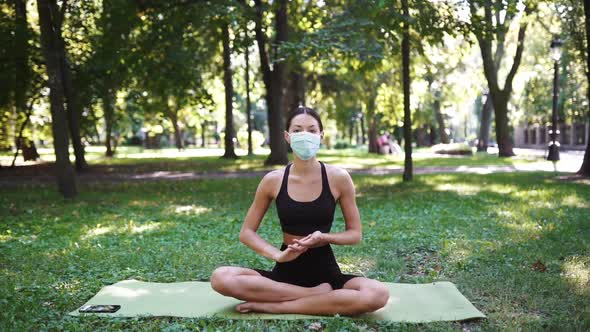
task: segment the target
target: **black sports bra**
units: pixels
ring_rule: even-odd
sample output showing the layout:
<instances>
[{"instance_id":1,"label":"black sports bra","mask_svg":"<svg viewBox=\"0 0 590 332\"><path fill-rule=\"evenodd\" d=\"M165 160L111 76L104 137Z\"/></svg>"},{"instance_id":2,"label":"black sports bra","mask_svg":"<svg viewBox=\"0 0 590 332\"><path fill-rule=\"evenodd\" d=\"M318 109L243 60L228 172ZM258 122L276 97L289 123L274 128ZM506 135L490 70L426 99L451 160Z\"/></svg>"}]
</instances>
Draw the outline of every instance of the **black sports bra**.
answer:
<instances>
[{"instance_id":1,"label":"black sports bra","mask_svg":"<svg viewBox=\"0 0 590 332\"><path fill-rule=\"evenodd\" d=\"M287 188L289 172L292 164L287 165L284 174L280 190L275 200L277 212L279 217L282 231L293 235L304 236L310 234L318 230L325 234L330 231L333 220L336 204L334 197L331 192L328 181L325 165L320 161L321 166L322 184L322 190L318 198L313 201L303 202L293 200L288 194Z\"/></svg>"}]
</instances>

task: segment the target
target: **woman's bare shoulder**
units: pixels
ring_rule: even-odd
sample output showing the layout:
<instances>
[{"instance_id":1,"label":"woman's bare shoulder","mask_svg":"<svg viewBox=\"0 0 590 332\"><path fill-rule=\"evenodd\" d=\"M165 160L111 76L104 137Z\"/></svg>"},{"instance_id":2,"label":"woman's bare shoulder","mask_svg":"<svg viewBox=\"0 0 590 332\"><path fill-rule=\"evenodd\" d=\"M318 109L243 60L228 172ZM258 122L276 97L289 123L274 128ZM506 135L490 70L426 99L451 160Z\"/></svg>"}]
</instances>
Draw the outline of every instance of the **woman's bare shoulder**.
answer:
<instances>
[{"instance_id":1,"label":"woman's bare shoulder","mask_svg":"<svg viewBox=\"0 0 590 332\"><path fill-rule=\"evenodd\" d=\"M280 187L284 173L285 169L278 169L269 172L265 174L261 180L259 185L259 189L267 193L274 198L278 187Z\"/></svg>"},{"instance_id":2,"label":"woman's bare shoulder","mask_svg":"<svg viewBox=\"0 0 590 332\"><path fill-rule=\"evenodd\" d=\"M345 169L339 166L331 165L324 163L326 167L326 171L328 176L332 178L342 180L342 179L346 179L350 177L349 172Z\"/></svg>"}]
</instances>

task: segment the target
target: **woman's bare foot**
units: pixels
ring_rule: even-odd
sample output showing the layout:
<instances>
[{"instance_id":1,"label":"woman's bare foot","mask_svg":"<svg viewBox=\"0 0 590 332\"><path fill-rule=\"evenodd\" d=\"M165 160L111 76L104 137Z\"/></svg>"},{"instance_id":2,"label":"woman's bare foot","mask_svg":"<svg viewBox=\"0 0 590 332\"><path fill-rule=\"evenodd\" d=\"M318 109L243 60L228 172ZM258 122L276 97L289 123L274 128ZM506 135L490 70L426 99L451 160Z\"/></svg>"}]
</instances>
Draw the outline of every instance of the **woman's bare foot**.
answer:
<instances>
[{"instance_id":1,"label":"woman's bare foot","mask_svg":"<svg viewBox=\"0 0 590 332\"><path fill-rule=\"evenodd\" d=\"M244 302L244 303L237 305L235 309L239 312L242 313L255 312L259 312L272 313L272 311L270 307L273 303L267 302Z\"/></svg>"},{"instance_id":2,"label":"woman's bare foot","mask_svg":"<svg viewBox=\"0 0 590 332\"><path fill-rule=\"evenodd\" d=\"M263 312L272 313L273 303L271 302L245 302L236 306L235 310L241 313L254 312ZM309 288L309 294L305 295L308 296L317 295L327 293L333 290L329 283L322 283L322 284Z\"/></svg>"},{"instance_id":3,"label":"woman's bare foot","mask_svg":"<svg viewBox=\"0 0 590 332\"><path fill-rule=\"evenodd\" d=\"M308 295L316 295L320 294L327 293L333 290L333 289L329 283L322 283L317 286L310 288L315 291Z\"/></svg>"}]
</instances>

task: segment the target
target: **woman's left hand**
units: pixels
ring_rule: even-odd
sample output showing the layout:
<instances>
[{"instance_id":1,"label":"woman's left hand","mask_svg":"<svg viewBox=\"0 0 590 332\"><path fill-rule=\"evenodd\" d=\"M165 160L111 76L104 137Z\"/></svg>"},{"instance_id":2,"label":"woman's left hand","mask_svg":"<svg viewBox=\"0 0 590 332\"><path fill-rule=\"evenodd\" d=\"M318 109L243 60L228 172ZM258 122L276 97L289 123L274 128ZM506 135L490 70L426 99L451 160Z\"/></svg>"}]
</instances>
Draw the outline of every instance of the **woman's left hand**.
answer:
<instances>
[{"instance_id":1,"label":"woman's left hand","mask_svg":"<svg viewBox=\"0 0 590 332\"><path fill-rule=\"evenodd\" d=\"M327 243L324 233L323 233L319 231L316 231L312 233L303 238L299 239L295 239L294 242L302 246L309 247L307 248L316 247Z\"/></svg>"}]
</instances>

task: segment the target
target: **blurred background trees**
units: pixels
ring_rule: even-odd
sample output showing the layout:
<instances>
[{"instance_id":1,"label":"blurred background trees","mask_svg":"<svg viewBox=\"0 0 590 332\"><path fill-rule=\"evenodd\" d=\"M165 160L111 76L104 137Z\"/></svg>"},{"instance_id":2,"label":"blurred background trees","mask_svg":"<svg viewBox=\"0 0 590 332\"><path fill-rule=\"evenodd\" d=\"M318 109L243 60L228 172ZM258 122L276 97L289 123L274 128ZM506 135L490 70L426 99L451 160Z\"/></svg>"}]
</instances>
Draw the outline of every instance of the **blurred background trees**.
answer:
<instances>
[{"instance_id":1,"label":"blurred background trees","mask_svg":"<svg viewBox=\"0 0 590 332\"><path fill-rule=\"evenodd\" d=\"M10 0L0 4L0 150L33 161L39 148L54 148L60 181L74 196L75 176L69 156L71 146L76 171L86 170L85 146L104 146L105 156L114 157L120 144L155 148L171 145L181 150L188 146L224 148L224 157L235 158L243 151L267 153L266 164L286 164L288 149L282 137L285 113L301 104L317 109L326 123L325 144L331 148L355 147L379 154L380 137L387 133L406 150L406 168L411 169L412 147L463 142L484 151L493 146L500 157L514 156L514 146L544 146L551 118L553 66L548 47L556 35L563 41L559 80L560 90L558 106L562 146L581 149L588 147L589 89L588 84L588 10L580 0L473 0L323 1L319 0L267 1L260 0L214 1L178 0L165 2L145 0L42 1ZM588 175L589 161L583 168Z\"/></svg>"}]
</instances>

